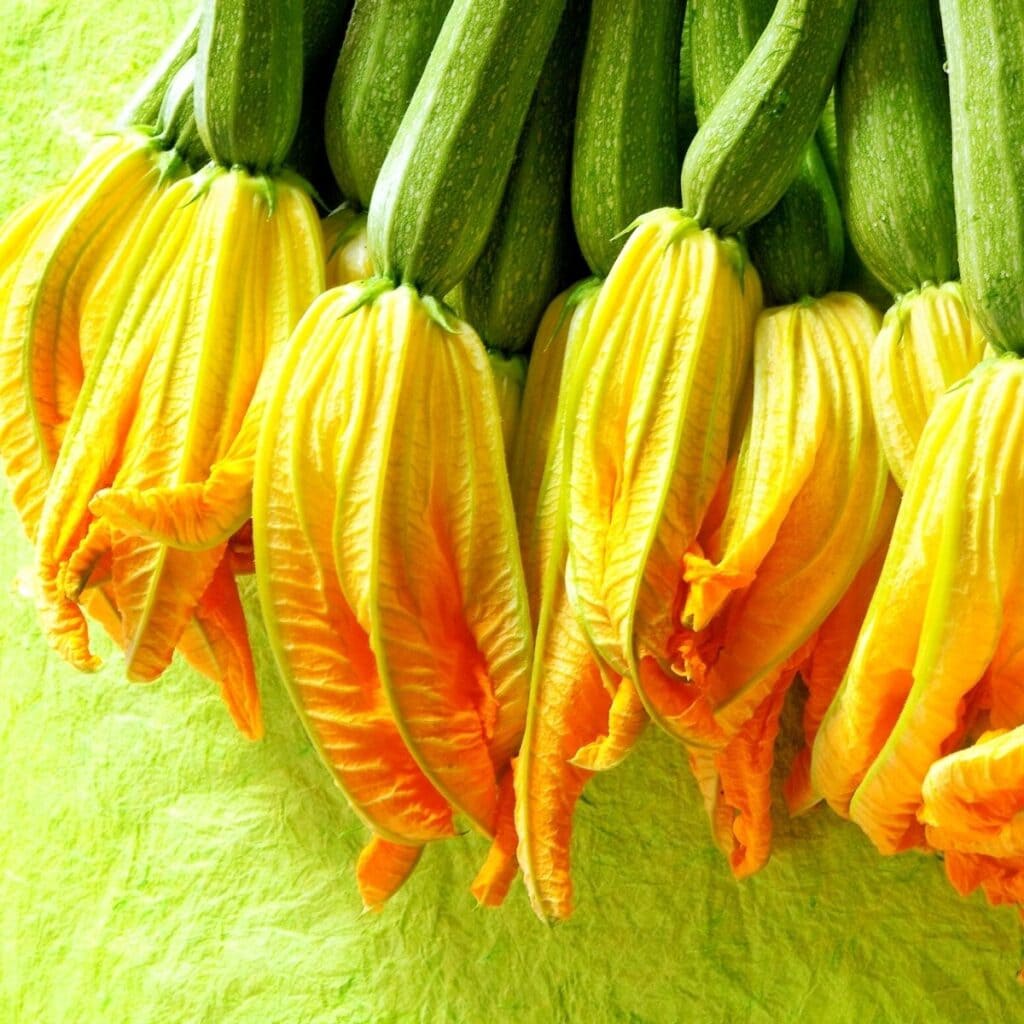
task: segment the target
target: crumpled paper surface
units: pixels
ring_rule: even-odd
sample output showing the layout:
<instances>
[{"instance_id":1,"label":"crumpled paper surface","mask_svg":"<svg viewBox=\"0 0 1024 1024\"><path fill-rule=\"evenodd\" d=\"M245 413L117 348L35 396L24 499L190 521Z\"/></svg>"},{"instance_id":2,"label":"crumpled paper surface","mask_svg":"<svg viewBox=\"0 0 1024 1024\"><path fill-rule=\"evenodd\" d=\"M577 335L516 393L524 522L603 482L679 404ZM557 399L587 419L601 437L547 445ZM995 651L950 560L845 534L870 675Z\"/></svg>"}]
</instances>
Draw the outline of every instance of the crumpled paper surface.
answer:
<instances>
[{"instance_id":1,"label":"crumpled paper surface","mask_svg":"<svg viewBox=\"0 0 1024 1024\"><path fill-rule=\"evenodd\" d=\"M55 660L39 633L31 603L11 581L31 557L5 494L0 504L0 1017L3 1024L183 1024L308 1024L416 1022L749 1022L982 1022L1017 1019L1024 1013L1024 992L1015 980L1024 950L1015 912L959 898L946 883L937 860L914 855L882 860L857 830L820 809L794 822L779 808L775 855L761 875L737 885L712 845L699 800L677 748L652 730L623 767L592 782L579 809L574 850L578 910L573 920L551 929L532 917L520 882L500 912L478 910L467 889L487 845L475 835L428 849L418 870L381 915L363 914L353 881L354 858L365 837L303 735L255 625L268 736L250 745L236 735L212 687L181 665L151 687L127 684L116 655L93 677L78 675ZM0 216L71 168L94 132L105 128L135 80L188 13L188 0L137 5L123 0L0 0Z\"/></svg>"}]
</instances>

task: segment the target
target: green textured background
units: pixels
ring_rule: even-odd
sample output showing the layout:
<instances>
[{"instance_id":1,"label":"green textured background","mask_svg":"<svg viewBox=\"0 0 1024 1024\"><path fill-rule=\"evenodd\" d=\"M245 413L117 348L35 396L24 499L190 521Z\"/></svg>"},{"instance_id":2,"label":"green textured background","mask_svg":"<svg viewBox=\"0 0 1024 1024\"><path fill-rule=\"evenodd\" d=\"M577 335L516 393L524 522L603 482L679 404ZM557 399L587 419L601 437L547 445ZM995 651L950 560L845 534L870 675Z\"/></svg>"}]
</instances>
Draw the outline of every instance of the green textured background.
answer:
<instances>
[{"instance_id":1,"label":"green textured background","mask_svg":"<svg viewBox=\"0 0 1024 1024\"><path fill-rule=\"evenodd\" d=\"M9 582L30 556L4 494L0 512L0 1021L27 1024L194 1022L281 1024L414 1021L628 1022L963 1022L1021 1019L1024 994L1015 979L1024 951L1015 912L959 899L944 881L938 862L914 856L882 861L857 831L820 811L793 823L780 810L775 857L758 878L736 885L711 845L696 795L676 748L651 732L623 768L594 782L576 819L577 915L555 929L534 920L519 883L501 912L480 911L466 890L484 849L474 836L428 850L418 871L381 916L362 914L351 873L364 834L315 759L258 640L268 737L257 746L238 739L210 686L180 666L150 688L126 684L116 656L94 677L77 676L47 652L29 603ZM140 73L187 14L188 2L0 0L0 215L70 170L95 131L103 130Z\"/></svg>"}]
</instances>

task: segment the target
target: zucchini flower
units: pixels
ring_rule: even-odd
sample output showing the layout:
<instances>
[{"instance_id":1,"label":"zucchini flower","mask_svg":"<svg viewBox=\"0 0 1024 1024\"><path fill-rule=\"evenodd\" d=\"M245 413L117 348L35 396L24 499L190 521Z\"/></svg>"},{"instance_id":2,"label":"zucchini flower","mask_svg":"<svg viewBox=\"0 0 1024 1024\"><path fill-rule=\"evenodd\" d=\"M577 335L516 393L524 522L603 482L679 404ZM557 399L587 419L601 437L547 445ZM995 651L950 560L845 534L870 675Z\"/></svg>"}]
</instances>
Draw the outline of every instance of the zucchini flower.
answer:
<instances>
[{"instance_id":1,"label":"zucchini flower","mask_svg":"<svg viewBox=\"0 0 1024 1024\"><path fill-rule=\"evenodd\" d=\"M587 781L597 771L612 767L624 758L648 719L630 682L602 670L568 600L563 576L567 554L565 519L567 480L563 468L566 431L579 396L566 385L598 298L597 282L587 282L553 301L542 320L530 360L522 411L511 463L511 478L531 609L538 625L526 729L514 770L514 796L506 811L515 818L498 829L493 847L473 889L480 901L491 906L501 902L515 872L517 851L532 905L542 919L563 919L572 913L572 895L569 853L573 809Z\"/></svg>"},{"instance_id":2,"label":"zucchini flower","mask_svg":"<svg viewBox=\"0 0 1024 1024\"><path fill-rule=\"evenodd\" d=\"M252 511L258 588L268 635L282 677L320 754L353 807L374 834L356 872L365 903L376 908L405 879L424 843L454 835L456 811L484 834L494 835L499 813L499 791L523 732L530 664L531 632L527 599L518 553L495 388L484 348L471 328L413 290L378 280L329 291L314 304L292 337L265 410L256 454Z\"/></svg>"},{"instance_id":3,"label":"zucchini flower","mask_svg":"<svg viewBox=\"0 0 1024 1024\"><path fill-rule=\"evenodd\" d=\"M937 401L922 434L881 576L840 690L824 718L814 744L810 774L814 787L838 813L855 820L884 854L927 845L929 825L937 842L956 833L956 817L939 801L925 807L924 783L934 765L933 795L951 781L953 793L995 765L985 759L1002 753L1004 743L983 744L949 764L948 771L965 773L943 775L942 763L974 735L1018 727L1024 720L1018 682L1022 636L1016 614L1022 599L1017 568L1024 554L1024 525L1015 508L1024 484L1024 362L1013 358L987 359ZM998 788L998 777L992 773L984 783Z\"/></svg>"},{"instance_id":4,"label":"zucchini flower","mask_svg":"<svg viewBox=\"0 0 1024 1024\"><path fill-rule=\"evenodd\" d=\"M880 438L893 476L900 488L905 489L914 453L928 416L937 399L950 387L964 378L985 355L985 341L967 309L959 282L949 282L939 285L927 284L900 297L886 314L880 331L871 349L871 398Z\"/></svg>"},{"instance_id":5,"label":"zucchini flower","mask_svg":"<svg viewBox=\"0 0 1024 1024\"><path fill-rule=\"evenodd\" d=\"M725 466L734 411L747 372L754 321L761 308L761 285L739 242L721 238L678 210L660 209L641 217L602 287L573 371L576 400L569 467L567 587L590 642L614 673L631 676L644 689L638 662L648 656L670 672L683 557L692 547Z\"/></svg>"},{"instance_id":6,"label":"zucchini flower","mask_svg":"<svg viewBox=\"0 0 1024 1024\"><path fill-rule=\"evenodd\" d=\"M270 180L211 167L199 175L165 187L124 253L119 280L105 295L94 351L83 379L45 495L36 538L39 611L50 640L63 657L83 671L96 667L79 601L94 586L109 591L116 609L129 678L145 681L160 676L178 645L199 669L219 683L238 726L250 737L260 734L258 700L242 611L227 557L229 534L246 520L231 521L228 535L207 546L197 534L196 521L220 521L216 493L206 495L209 505L189 505L197 486L235 442L264 366L324 284L320 225L304 188L285 180Z\"/></svg>"},{"instance_id":7,"label":"zucchini flower","mask_svg":"<svg viewBox=\"0 0 1024 1024\"><path fill-rule=\"evenodd\" d=\"M14 506L30 539L35 537L47 484L87 369L95 351L103 315L111 294L125 274L125 261L141 227L184 167L173 152L165 153L151 137L138 131L104 137L88 153L67 183L32 201L6 224L0 246L0 449Z\"/></svg>"},{"instance_id":8,"label":"zucchini flower","mask_svg":"<svg viewBox=\"0 0 1024 1024\"><path fill-rule=\"evenodd\" d=\"M653 657L641 664L643 686L668 728L691 748L691 764L707 800L715 834L739 877L763 867L770 849L770 772L781 710L789 685L814 656L820 630L868 559L888 533L895 502L885 502L889 475L871 416L867 377L868 350L879 324L876 312L856 295L830 294L823 298L767 310L759 317L755 331L751 407L736 461L696 542L683 560L684 592L671 674L663 672Z\"/></svg>"}]
</instances>

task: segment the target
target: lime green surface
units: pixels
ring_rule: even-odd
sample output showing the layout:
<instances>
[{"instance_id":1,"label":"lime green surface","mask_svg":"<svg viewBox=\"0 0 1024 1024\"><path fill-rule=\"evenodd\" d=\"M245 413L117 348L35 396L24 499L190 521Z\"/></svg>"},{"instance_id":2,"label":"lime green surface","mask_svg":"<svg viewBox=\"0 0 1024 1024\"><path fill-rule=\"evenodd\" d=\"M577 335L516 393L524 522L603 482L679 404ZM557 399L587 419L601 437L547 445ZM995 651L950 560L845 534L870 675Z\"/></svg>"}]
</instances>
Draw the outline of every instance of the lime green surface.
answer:
<instances>
[{"instance_id":1,"label":"lime green surface","mask_svg":"<svg viewBox=\"0 0 1024 1024\"><path fill-rule=\"evenodd\" d=\"M428 850L419 869L381 916L363 914L353 884L353 860L366 835L312 754L269 664L256 626L268 737L254 746L236 736L210 685L180 667L149 688L125 683L116 656L92 678L75 674L47 652L29 603L9 582L30 557L5 496L0 501L0 1020L5 1024L328 1024L332 1022L737 1022L991 1022L1024 1019L1024 994L1015 979L1024 951L1015 912L957 898L933 860L913 856L882 861L857 831L820 810L794 823L780 810L775 857L761 876L738 886L713 848L682 758L668 741L651 733L623 768L594 782L579 813L575 848L578 912L572 921L552 929L533 919L520 884L498 913L477 909L467 890L484 848L473 836ZM184 17L187 2L0 0L0 215L71 168L90 136L109 121L139 70Z\"/></svg>"}]
</instances>

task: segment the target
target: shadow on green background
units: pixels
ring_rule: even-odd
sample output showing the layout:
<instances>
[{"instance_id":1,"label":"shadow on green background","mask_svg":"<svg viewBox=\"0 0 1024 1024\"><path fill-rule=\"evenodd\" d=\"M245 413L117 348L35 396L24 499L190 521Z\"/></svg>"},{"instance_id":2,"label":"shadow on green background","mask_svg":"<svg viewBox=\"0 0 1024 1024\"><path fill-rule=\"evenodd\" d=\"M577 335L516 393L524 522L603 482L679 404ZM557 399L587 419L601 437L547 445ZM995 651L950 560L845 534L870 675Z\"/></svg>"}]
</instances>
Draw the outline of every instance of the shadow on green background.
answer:
<instances>
[{"instance_id":1,"label":"shadow on green background","mask_svg":"<svg viewBox=\"0 0 1024 1024\"><path fill-rule=\"evenodd\" d=\"M486 845L473 835L429 850L411 880L380 916L363 914L354 886L353 861L366 836L314 756L257 638L268 736L260 745L238 738L211 686L180 666L149 688L126 684L116 655L95 677L80 676L58 662L41 639L30 602L8 583L31 556L4 495L0 519L0 1021L31 1024L195 1022L281 1024L344 1022L777 1022L975 1022L1020 1019L1024 996L1015 979L1023 948L1015 913L955 896L936 861L918 856L881 860L858 831L820 810L793 822L779 809L775 855L765 872L739 886L715 850L679 750L652 730L623 768L592 783L580 808L574 852L578 912L571 921L552 929L533 918L520 883L497 913L478 909L467 891ZM0 215L67 173L189 10L188 2L0 0Z\"/></svg>"}]
</instances>

